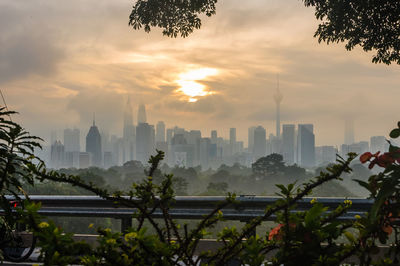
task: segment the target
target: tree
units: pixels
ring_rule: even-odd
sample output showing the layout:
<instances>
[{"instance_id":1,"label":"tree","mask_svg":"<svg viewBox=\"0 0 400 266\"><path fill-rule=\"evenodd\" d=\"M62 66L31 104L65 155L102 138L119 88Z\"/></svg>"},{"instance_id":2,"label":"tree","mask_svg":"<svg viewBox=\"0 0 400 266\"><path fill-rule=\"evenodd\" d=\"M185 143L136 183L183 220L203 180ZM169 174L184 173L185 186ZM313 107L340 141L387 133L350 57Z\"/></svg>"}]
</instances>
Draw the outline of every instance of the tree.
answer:
<instances>
[{"instance_id":1,"label":"tree","mask_svg":"<svg viewBox=\"0 0 400 266\"><path fill-rule=\"evenodd\" d=\"M321 21L314 35L321 42L331 43L346 42L346 49L351 50L358 45L365 51L377 51L372 60L375 63L382 63L389 64L393 61L400 65L400 1L390 0L303 0L305 6L316 8L315 15L317 19ZM208 17L216 13L216 0L138 0L135 4L129 18L129 25L136 29L144 28L146 32L150 32L151 27L159 27L163 29L163 34L175 38L179 33L182 37L186 37L196 29L201 28L200 14L205 13Z\"/></svg>"},{"instance_id":2,"label":"tree","mask_svg":"<svg viewBox=\"0 0 400 266\"><path fill-rule=\"evenodd\" d=\"M216 4L217 0L182 0L178 1L172 0L138 0L135 4L129 18L129 25L136 29L140 29L143 27L146 32L150 32L151 27L159 27L163 29L163 34L171 37L175 37L179 34L183 37L187 37L195 29L199 29L201 26L201 21L199 15L204 13L208 16L215 14Z\"/></svg>"},{"instance_id":3,"label":"tree","mask_svg":"<svg viewBox=\"0 0 400 266\"><path fill-rule=\"evenodd\" d=\"M274 153L267 156L263 157L262 157L252 164L252 170L255 175L264 177L278 174L279 173L283 173L285 170L285 166L283 160L283 156L279 154Z\"/></svg>"},{"instance_id":4,"label":"tree","mask_svg":"<svg viewBox=\"0 0 400 266\"><path fill-rule=\"evenodd\" d=\"M226 193L228 189L228 184L225 182L210 182L207 187L208 192L217 192L215 193L221 195Z\"/></svg>"}]
</instances>

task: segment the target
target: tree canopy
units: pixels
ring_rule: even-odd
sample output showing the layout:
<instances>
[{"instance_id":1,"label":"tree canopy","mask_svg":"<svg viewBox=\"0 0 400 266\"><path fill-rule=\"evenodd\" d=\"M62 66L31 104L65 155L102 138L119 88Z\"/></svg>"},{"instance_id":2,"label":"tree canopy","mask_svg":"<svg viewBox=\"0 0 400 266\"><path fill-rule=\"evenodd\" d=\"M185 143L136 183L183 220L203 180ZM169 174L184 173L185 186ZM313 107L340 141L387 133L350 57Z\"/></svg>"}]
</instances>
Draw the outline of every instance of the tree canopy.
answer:
<instances>
[{"instance_id":1,"label":"tree canopy","mask_svg":"<svg viewBox=\"0 0 400 266\"><path fill-rule=\"evenodd\" d=\"M315 17L321 21L314 35L321 42L332 43L345 42L347 51L359 46L365 51L374 51L372 62L389 64L393 62L400 64L400 1L389 0L303 0L306 7L315 7ZM136 0L129 18L129 25L137 30L143 27L146 32L150 32L152 26L163 29L163 34L170 37L186 37L196 29L201 28L201 20L198 15L204 14L210 16L216 13L216 6L217 0Z\"/></svg>"}]
</instances>

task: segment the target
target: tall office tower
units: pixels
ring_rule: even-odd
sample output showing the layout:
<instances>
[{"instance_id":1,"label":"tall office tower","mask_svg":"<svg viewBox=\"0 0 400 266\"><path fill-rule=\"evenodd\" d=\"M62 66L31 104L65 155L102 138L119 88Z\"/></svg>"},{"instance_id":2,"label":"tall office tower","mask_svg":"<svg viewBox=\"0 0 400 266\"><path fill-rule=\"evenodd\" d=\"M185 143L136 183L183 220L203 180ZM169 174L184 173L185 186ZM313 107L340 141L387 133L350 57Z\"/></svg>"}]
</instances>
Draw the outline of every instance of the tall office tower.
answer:
<instances>
[{"instance_id":1,"label":"tall office tower","mask_svg":"<svg viewBox=\"0 0 400 266\"><path fill-rule=\"evenodd\" d=\"M382 153L387 151L389 147L389 145L384 136L372 136L370 139L370 151L373 153L375 153L379 151Z\"/></svg>"},{"instance_id":2,"label":"tall office tower","mask_svg":"<svg viewBox=\"0 0 400 266\"><path fill-rule=\"evenodd\" d=\"M150 125L146 123L139 123L136 128L136 159L144 164L147 163L151 155L154 153L155 149L155 137L154 126Z\"/></svg>"},{"instance_id":3,"label":"tall office tower","mask_svg":"<svg viewBox=\"0 0 400 266\"><path fill-rule=\"evenodd\" d=\"M79 155L79 168L89 168L91 165L91 154L87 152L80 152Z\"/></svg>"},{"instance_id":4,"label":"tall office tower","mask_svg":"<svg viewBox=\"0 0 400 266\"><path fill-rule=\"evenodd\" d=\"M258 127L254 129L254 138L253 155L254 161L255 161L260 158L265 156L266 154L266 131L262 126L258 126Z\"/></svg>"},{"instance_id":5,"label":"tall office tower","mask_svg":"<svg viewBox=\"0 0 400 266\"><path fill-rule=\"evenodd\" d=\"M330 163L334 163L336 160L337 149L333 146L321 146L319 147L315 147L316 161L316 165L326 165Z\"/></svg>"},{"instance_id":6,"label":"tall office tower","mask_svg":"<svg viewBox=\"0 0 400 266\"><path fill-rule=\"evenodd\" d=\"M147 119L145 106L144 104L140 104L138 108L138 124L141 123L147 123Z\"/></svg>"},{"instance_id":7,"label":"tall office tower","mask_svg":"<svg viewBox=\"0 0 400 266\"><path fill-rule=\"evenodd\" d=\"M64 166L64 160L65 152L64 145L58 140L56 140L51 146L51 150L50 159L51 167L55 169L58 169Z\"/></svg>"},{"instance_id":8,"label":"tall office tower","mask_svg":"<svg viewBox=\"0 0 400 266\"><path fill-rule=\"evenodd\" d=\"M345 144L349 145L354 143L355 142L354 133L354 123L353 119L349 118L348 117L345 121L344 130L344 144Z\"/></svg>"},{"instance_id":9,"label":"tall office tower","mask_svg":"<svg viewBox=\"0 0 400 266\"><path fill-rule=\"evenodd\" d=\"M57 131L53 130L52 130L50 134L50 143L48 144L52 145L53 144L58 140L57 135Z\"/></svg>"},{"instance_id":10,"label":"tall office tower","mask_svg":"<svg viewBox=\"0 0 400 266\"><path fill-rule=\"evenodd\" d=\"M194 166L194 162L195 150L194 152L195 145L191 144L188 144L183 134L178 133L173 136L171 140L171 153L170 151L171 156L167 157L169 158L169 166L189 167L193 167Z\"/></svg>"},{"instance_id":11,"label":"tall office tower","mask_svg":"<svg viewBox=\"0 0 400 266\"><path fill-rule=\"evenodd\" d=\"M159 121L156 126L156 142L165 142L165 123L163 121Z\"/></svg>"},{"instance_id":12,"label":"tall office tower","mask_svg":"<svg viewBox=\"0 0 400 266\"><path fill-rule=\"evenodd\" d=\"M284 124L282 127L282 153L285 162L289 165L290 165L294 164L295 160L295 125L293 124Z\"/></svg>"},{"instance_id":13,"label":"tall office tower","mask_svg":"<svg viewBox=\"0 0 400 266\"><path fill-rule=\"evenodd\" d=\"M117 165L119 166L123 165L126 161L124 161L124 150L125 152L124 142L123 138L118 138L117 136L113 135L112 134L111 141L111 147L112 153L113 165Z\"/></svg>"},{"instance_id":14,"label":"tall office tower","mask_svg":"<svg viewBox=\"0 0 400 266\"><path fill-rule=\"evenodd\" d=\"M128 98L126 106L124 112L124 120L123 118L124 123L123 128L123 156L122 161L124 162L134 160L135 150L135 142L136 138L135 133L136 135L135 128L133 118L133 108L130 101L130 98Z\"/></svg>"},{"instance_id":15,"label":"tall office tower","mask_svg":"<svg viewBox=\"0 0 400 266\"><path fill-rule=\"evenodd\" d=\"M301 166L306 167L314 167L315 165L315 136L313 132L313 125L311 124L299 124L298 127L298 139L297 143L298 155L298 161Z\"/></svg>"},{"instance_id":16,"label":"tall office tower","mask_svg":"<svg viewBox=\"0 0 400 266\"><path fill-rule=\"evenodd\" d=\"M95 121L93 118L93 124L90 128L88 133L86 137L86 152L90 154L91 154L92 160L92 165L94 166L101 167L102 165L102 156L101 137L98 129L96 125L95 126Z\"/></svg>"},{"instance_id":17,"label":"tall office tower","mask_svg":"<svg viewBox=\"0 0 400 266\"><path fill-rule=\"evenodd\" d=\"M68 152L79 152L80 150L80 133L79 129L65 129L64 132L64 143L65 151Z\"/></svg>"},{"instance_id":18,"label":"tall office tower","mask_svg":"<svg viewBox=\"0 0 400 266\"><path fill-rule=\"evenodd\" d=\"M354 143L350 145L347 145L348 152L352 152L354 153L361 154L370 150L369 147L369 143L366 141L359 141L361 142ZM347 155L346 153L345 155ZM343 145L342 146L343 148Z\"/></svg>"},{"instance_id":19,"label":"tall office tower","mask_svg":"<svg viewBox=\"0 0 400 266\"><path fill-rule=\"evenodd\" d=\"M279 74L277 77L277 89L275 94L274 95L274 100L276 104L276 136L279 140L280 138L280 103L282 102L283 98L283 96L280 91L279 84Z\"/></svg>"},{"instance_id":20,"label":"tall office tower","mask_svg":"<svg viewBox=\"0 0 400 266\"><path fill-rule=\"evenodd\" d=\"M65 162L64 166L68 168L72 167L77 168L79 168L79 163L80 141L80 133L79 129L65 129L64 132L64 139L65 159L64 163Z\"/></svg>"},{"instance_id":21,"label":"tall office tower","mask_svg":"<svg viewBox=\"0 0 400 266\"><path fill-rule=\"evenodd\" d=\"M200 145L199 146L200 164L203 170L206 170L210 168L210 164L211 146L211 142L210 138L201 138L199 141Z\"/></svg>"},{"instance_id":22,"label":"tall office tower","mask_svg":"<svg viewBox=\"0 0 400 266\"><path fill-rule=\"evenodd\" d=\"M174 134L174 130L170 128L171 129L167 129L166 132L166 140L169 145L171 144L171 141Z\"/></svg>"},{"instance_id":23,"label":"tall office tower","mask_svg":"<svg viewBox=\"0 0 400 266\"><path fill-rule=\"evenodd\" d=\"M236 141L236 128L230 128L230 143L231 145L235 145Z\"/></svg>"},{"instance_id":24,"label":"tall office tower","mask_svg":"<svg viewBox=\"0 0 400 266\"><path fill-rule=\"evenodd\" d=\"M215 142L212 143L216 143L216 141L218 137L217 130L212 130L211 133L211 140Z\"/></svg>"},{"instance_id":25,"label":"tall office tower","mask_svg":"<svg viewBox=\"0 0 400 266\"><path fill-rule=\"evenodd\" d=\"M184 131L183 134L184 138L186 139L187 143L194 146L194 152L193 163L194 165L198 165L200 163L199 159L200 161L200 142L199 142L202 137L201 135L201 131L199 130L192 130L188 131Z\"/></svg>"},{"instance_id":26,"label":"tall office tower","mask_svg":"<svg viewBox=\"0 0 400 266\"><path fill-rule=\"evenodd\" d=\"M253 127L248 128L248 152L251 153L253 152L254 142L254 131L256 127L255 126L251 126Z\"/></svg>"}]
</instances>

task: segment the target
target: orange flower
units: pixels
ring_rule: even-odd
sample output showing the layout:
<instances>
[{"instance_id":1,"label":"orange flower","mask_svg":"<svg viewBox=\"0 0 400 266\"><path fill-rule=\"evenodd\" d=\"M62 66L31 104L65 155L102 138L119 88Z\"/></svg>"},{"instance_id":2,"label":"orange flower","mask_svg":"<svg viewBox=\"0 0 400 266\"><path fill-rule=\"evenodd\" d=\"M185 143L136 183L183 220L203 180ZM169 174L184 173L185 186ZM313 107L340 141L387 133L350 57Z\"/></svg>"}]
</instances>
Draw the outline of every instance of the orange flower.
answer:
<instances>
[{"instance_id":1,"label":"orange flower","mask_svg":"<svg viewBox=\"0 0 400 266\"><path fill-rule=\"evenodd\" d=\"M284 224L279 224L279 225L275 227L272 229L271 230L268 237L268 240L281 240L282 238L282 234L281 230L283 226L284 228ZM294 229L296 228L296 224L294 223L289 223L289 229Z\"/></svg>"},{"instance_id":2,"label":"orange flower","mask_svg":"<svg viewBox=\"0 0 400 266\"><path fill-rule=\"evenodd\" d=\"M276 240L280 240L281 238L281 236L279 236L280 230L283 226L283 224L279 224L279 225L275 227L272 229L271 230L268 237L268 241L269 239L270 241L274 239Z\"/></svg>"}]
</instances>

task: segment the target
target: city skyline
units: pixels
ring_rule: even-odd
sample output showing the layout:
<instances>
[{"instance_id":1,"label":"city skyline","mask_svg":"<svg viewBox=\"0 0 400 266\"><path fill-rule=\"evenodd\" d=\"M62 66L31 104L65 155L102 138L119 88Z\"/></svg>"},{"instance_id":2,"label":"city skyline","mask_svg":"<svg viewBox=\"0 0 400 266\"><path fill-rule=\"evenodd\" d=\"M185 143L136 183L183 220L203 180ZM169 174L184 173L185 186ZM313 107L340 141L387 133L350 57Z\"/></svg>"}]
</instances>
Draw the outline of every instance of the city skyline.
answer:
<instances>
[{"instance_id":1,"label":"city skyline","mask_svg":"<svg viewBox=\"0 0 400 266\"><path fill-rule=\"evenodd\" d=\"M63 144L55 134L51 134L52 140L49 159L45 159L51 167L76 167L80 168L89 166L108 167L115 165L121 165L126 162L135 160L145 164L150 156L155 154L156 149L165 151L165 163L171 166L192 167L199 165L205 169L218 167L223 164L231 165L237 163L249 166L260 158L273 153L281 154L288 165L297 164L303 167L312 168L318 165L335 162L337 153L344 157L350 152L362 153L368 151L386 150L388 145L384 136L372 136L369 140L355 142L353 134L353 124L346 121L344 131L344 138L340 147L327 145L315 145L314 124L280 124L279 105L276 111L276 134L267 134L267 130L261 125L248 127L248 142L246 146L243 141L237 139L236 128L229 128L229 138L219 137L217 130L212 130L210 135L203 134L201 130L189 130L176 126L170 127L162 121L158 121L156 125L147 123L145 104L138 105L137 119L138 123L134 125L133 110L130 98L128 98L123 115L124 125L119 135L110 135L99 130L95 123L94 114L92 124L86 136L85 150L80 149L80 129L64 129Z\"/></svg>"},{"instance_id":2,"label":"city skyline","mask_svg":"<svg viewBox=\"0 0 400 266\"><path fill-rule=\"evenodd\" d=\"M127 27L130 5L121 0L101 2L90 0L84 2L74 0L63 3L45 0L37 0L27 3L4 1L0 2L0 29L3 33L0 39L0 84L10 109L20 112L16 119L35 135L46 137L51 128L83 127L90 123L93 112L97 113L97 124L113 135L123 126L123 118L119 116L129 95L135 108L141 103L147 104L148 120L153 125L160 119L169 125L178 124L186 128L201 129L207 133L216 128L220 135L226 137L231 127L237 127L237 139L246 139L248 126L263 125L270 132L275 132L275 104L272 96L276 89L276 75L280 74L280 88L285 97L280 106L282 123L314 123L317 144L341 145L343 120L348 117L355 119L355 139L364 140L373 135L386 135L397 122L400 69L395 65L371 64L371 54L356 49L348 53L342 44L320 44L312 37L317 25L313 9L304 7L301 1L244 1L233 0L218 3L217 15L203 21L202 27L187 38L172 39L162 36L160 30L154 29L149 34Z\"/></svg>"}]
</instances>

